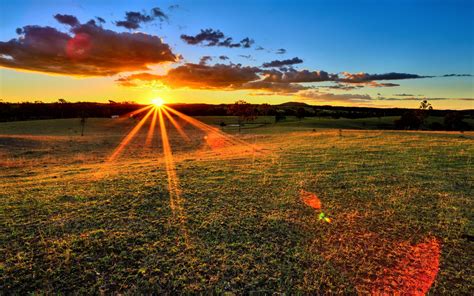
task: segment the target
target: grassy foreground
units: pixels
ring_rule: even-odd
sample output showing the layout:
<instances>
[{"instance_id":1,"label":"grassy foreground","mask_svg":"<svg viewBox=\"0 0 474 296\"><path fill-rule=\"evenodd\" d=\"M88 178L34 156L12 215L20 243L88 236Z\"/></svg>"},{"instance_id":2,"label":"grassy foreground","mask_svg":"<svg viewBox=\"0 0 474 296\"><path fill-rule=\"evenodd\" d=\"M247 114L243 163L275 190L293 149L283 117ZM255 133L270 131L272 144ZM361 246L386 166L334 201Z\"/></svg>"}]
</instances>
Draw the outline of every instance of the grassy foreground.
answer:
<instances>
[{"instance_id":1,"label":"grassy foreground","mask_svg":"<svg viewBox=\"0 0 474 296\"><path fill-rule=\"evenodd\" d=\"M79 119L6 123L0 123L0 262L1 290L6 293L45 292L105 293L196 292L362 294L399 287L419 271L397 268L409 258L416 268L425 268L426 259L415 248L433 243L439 251L439 269L429 294L467 295L474 289L474 278L471 267L474 257L471 238L474 234L473 179L474 133L380 131L376 130L338 130L346 127L339 120L322 126L316 119L267 125L247 129L235 136L253 145L226 145L217 138L182 123L191 140L184 142L173 128L169 127L170 139L181 195L182 210L178 213L171 205L158 128L151 147L144 148L147 125L117 161L104 162L134 123L128 120L88 119L85 137L79 137ZM300 197L301 190L316 194L321 201L322 211L332 219L331 224L318 219L319 212L303 203ZM217 124L222 118L200 118ZM228 127L227 132L235 134L235 129Z\"/></svg>"}]
</instances>

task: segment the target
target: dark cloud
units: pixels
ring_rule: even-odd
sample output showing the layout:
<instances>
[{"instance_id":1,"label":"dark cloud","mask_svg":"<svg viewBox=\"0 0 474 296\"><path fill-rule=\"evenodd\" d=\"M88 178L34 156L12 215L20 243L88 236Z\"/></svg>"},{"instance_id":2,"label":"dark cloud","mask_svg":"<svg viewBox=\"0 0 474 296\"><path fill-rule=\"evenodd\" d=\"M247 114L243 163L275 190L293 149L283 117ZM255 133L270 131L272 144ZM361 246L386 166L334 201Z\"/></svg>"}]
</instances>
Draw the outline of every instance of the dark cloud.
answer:
<instances>
[{"instance_id":1,"label":"dark cloud","mask_svg":"<svg viewBox=\"0 0 474 296\"><path fill-rule=\"evenodd\" d=\"M429 98L423 97L424 98L416 97L407 97L403 98L385 97L378 97L377 100L388 101L420 101L424 100L433 101L454 100L473 101L474 101L474 98L454 98L434 97Z\"/></svg>"},{"instance_id":2,"label":"dark cloud","mask_svg":"<svg viewBox=\"0 0 474 296\"><path fill-rule=\"evenodd\" d=\"M291 69L286 72L282 72L275 70L269 70L263 71L265 81L273 82L294 83L308 83L313 82L334 81L338 79L337 74L331 74L327 72L323 71L315 71L303 70L299 71Z\"/></svg>"},{"instance_id":3,"label":"dark cloud","mask_svg":"<svg viewBox=\"0 0 474 296\"><path fill-rule=\"evenodd\" d=\"M24 26L19 37L6 42L0 42L0 66L9 68L67 75L96 76L114 75L121 72L147 70L149 65L176 61L177 57L165 43L157 36L141 33L120 33L110 30L106 30L91 23L83 24L77 24L71 20L75 18L62 16L55 18L62 23L74 24L69 33L65 33L51 27L31 26Z\"/></svg>"},{"instance_id":4,"label":"dark cloud","mask_svg":"<svg viewBox=\"0 0 474 296\"><path fill-rule=\"evenodd\" d=\"M260 70L254 67L245 67L233 64L231 65L218 64L210 66L206 65L188 63L170 70L166 75L154 75L145 77L134 75L121 78L120 83L125 81L130 82L139 81L146 82L159 82L169 87L174 88L212 89L217 89L230 90L241 89L243 84L260 79L257 74Z\"/></svg>"},{"instance_id":5,"label":"dark cloud","mask_svg":"<svg viewBox=\"0 0 474 296\"><path fill-rule=\"evenodd\" d=\"M223 60L227 60L230 58L228 56L222 55L218 57L220 58L218 59Z\"/></svg>"},{"instance_id":6,"label":"dark cloud","mask_svg":"<svg viewBox=\"0 0 474 296\"><path fill-rule=\"evenodd\" d=\"M262 80L261 69L254 67L244 67L239 64L233 64L227 65L221 64L211 65L189 63L171 70L165 75L155 75L147 73L134 74L129 76L118 79L118 83L124 86L134 86L144 83L149 84L161 83L169 87L174 88L209 89L234 90L259 90L276 94L289 94L312 88L311 87L289 82L273 81Z\"/></svg>"},{"instance_id":7,"label":"dark cloud","mask_svg":"<svg viewBox=\"0 0 474 296\"><path fill-rule=\"evenodd\" d=\"M240 45L241 44L243 48L249 48L254 44L254 40L253 39L249 39L248 37L245 38L240 41Z\"/></svg>"},{"instance_id":8,"label":"dark cloud","mask_svg":"<svg viewBox=\"0 0 474 296\"><path fill-rule=\"evenodd\" d=\"M313 90L304 90L297 93L296 95L300 96L304 100L309 101L313 101L342 102L361 103L365 102L369 102L373 100L371 96L367 94L361 95L363 94L337 94L321 92L317 90Z\"/></svg>"},{"instance_id":9,"label":"dark cloud","mask_svg":"<svg viewBox=\"0 0 474 296\"><path fill-rule=\"evenodd\" d=\"M168 8L168 10L172 11L173 10L179 9L180 7L180 5L178 4L173 4L175 5L170 5Z\"/></svg>"},{"instance_id":10,"label":"dark cloud","mask_svg":"<svg viewBox=\"0 0 474 296\"><path fill-rule=\"evenodd\" d=\"M161 21L167 20L168 17L160 8L156 7L152 8L150 13L144 13L133 11L126 12L125 20L115 22L116 26L118 26L133 30L140 28L142 23L146 23L151 22L157 19L157 18Z\"/></svg>"},{"instance_id":11,"label":"dark cloud","mask_svg":"<svg viewBox=\"0 0 474 296\"><path fill-rule=\"evenodd\" d=\"M287 49L281 48L279 49L274 53L279 54L284 54L288 51L285 50Z\"/></svg>"},{"instance_id":12,"label":"dark cloud","mask_svg":"<svg viewBox=\"0 0 474 296\"><path fill-rule=\"evenodd\" d=\"M199 64L202 65L206 65L207 63L208 62L212 60L212 57L210 56L202 56L200 59Z\"/></svg>"},{"instance_id":13,"label":"dark cloud","mask_svg":"<svg viewBox=\"0 0 474 296\"><path fill-rule=\"evenodd\" d=\"M470 74L444 74L446 75L442 75L442 77L471 77L474 75Z\"/></svg>"},{"instance_id":14,"label":"dark cloud","mask_svg":"<svg viewBox=\"0 0 474 296\"><path fill-rule=\"evenodd\" d=\"M158 18L161 20L159 21L163 21L168 19L168 17L160 8L156 7L151 9L153 17Z\"/></svg>"},{"instance_id":15,"label":"dark cloud","mask_svg":"<svg viewBox=\"0 0 474 296\"><path fill-rule=\"evenodd\" d=\"M297 91L296 95L300 97L304 100L315 101L342 102L361 103L367 103L377 101L420 101L423 99L430 101L455 100L474 101L474 98L447 98L437 97L429 98L409 97L405 98L387 97L383 97L379 95L378 97L374 98L367 94L363 95L357 94L336 94L320 92L317 90L312 89Z\"/></svg>"},{"instance_id":16,"label":"dark cloud","mask_svg":"<svg viewBox=\"0 0 474 296\"><path fill-rule=\"evenodd\" d=\"M365 87L362 85L346 84L336 83L338 84L327 86L320 86L320 88L334 89L343 90L351 90L361 88Z\"/></svg>"},{"instance_id":17,"label":"dark cloud","mask_svg":"<svg viewBox=\"0 0 474 296\"><path fill-rule=\"evenodd\" d=\"M412 94L401 93L399 94L394 94L394 96L407 97L412 97L416 96Z\"/></svg>"},{"instance_id":18,"label":"dark cloud","mask_svg":"<svg viewBox=\"0 0 474 296\"><path fill-rule=\"evenodd\" d=\"M395 87L400 86L399 84L391 83L381 83L374 81L370 81L362 84L364 84L364 86L375 87Z\"/></svg>"},{"instance_id":19,"label":"dark cloud","mask_svg":"<svg viewBox=\"0 0 474 296\"><path fill-rule=\"evenodd\" d=\"M276 94L293 94L303 90L310 89L311 87L304 86L300 84L292 83L269 82L264 80L255 81L246 83L241 86L241 89L251 89L265 91L270 92Z\"/></svg>"},{"instance_id":20,"label":"dark cloud","mask_svg":"<svg viewBox=\"0 0 474 296\"><path fill-rule=\"evenodd\" d=\"M247 59L251 59L252 56L250 55L239 55L239 56Z\"/></svg>"},{"instance_id":21,"label":"dark cloud","mask_svg":"<svg viewBox=\"0 0 474 296\"><path fill-rule=\"evenodd\" d=\"M92 20L89 20L86 24L94 26L97 26L97 24L95 20L94 19L90 19Z\"/></svg>"},{"instance_id":22,"label":"dark cloud","mask_svg":"<svg viewBox=\"0 0 474 296\"><path fill-rule=\"evenodd\" d=\"M218 43L217 46L227 47L232 48L236 48L241 47L241 44L239 43L233 43L233 39L230 37L229 37L224 40Z\"/></svg>"},{"instance_id":23,"label":"dark cloud","mask_svg":"<svg viewBox=\"0 0 474 296\"><path fill-rule=\"evenodd\" d=\"M195 45L203 43L206 43L203 45L210 46L217 46L221 39L225 38L224 34L218 30L214 31L213 29L203 29L205 30L201 30L201 32L194 36L186 35L184 34L180 36L182 40L191 45Z\"/></svg>"},{"instance_id":24,"label":"dark cloud","mask_svg":"<svg viewBox=\"0 0 474 296\"><path fill-rule=\"evenodd\" d=\"M399 84L391 83L381 83L377 86L386 87L393 87L400 86Z\"/></svg>"},{"instance_id":25,"label":"dark cloud","mask_svg":"<svg viewBox=\"0 0 474 296\"><path fill-rule=\"evenodd\" d=\"M132 85L160 83L171 88L209 89L232 90L259 90L264 92L256 94L269 94L294 95L317 101L364 102L375 100L368 95L354 94L334 94L320 91L310 83L327 82L332 82L336 85L318 87L324 89L352 90L367 87L394 87L399 85L394 83L383 83L367 79L398 79L402 77L406 79L421 78L421 75L392 73L384 74L373 74L367 75L344 73L342 79L337 75L322 71L296 70L288 67L285 72L277 69L267 69L255 67L246 67L239 64L231 64L227 65L221 64L207 65L210 56L203 56L199 64L188 63L173 69L164 75L155 75L151 74L135 75L121 78L118 82L126 86ZM347 79L352 82L342 82ZM221 55L221 59L228 58Z\"/></svg>"},{"instance_id":26,"label":"dark cloud","mask_svg":"<svg viewBox=\"0 0 474 296\"><path fill-rule=\"evenodd\" d=\"M281 60L275 60L263 64L262 67L266 68L275 67L280 67L285 66L298 64L303 63L303 60L297 57L295 57L291 59Z\"/></svg>"},{"instance_id":27,"label":"dark cloud","mask_svg":"<svg viewBox=\"0 0 474 296\"><path fill-rule=\"evenodd\" d=\"M431 78L435 76L422 76L417 74L397 73L394 72L382 74L370 74L362 72L356 73L342 72L344 78L340 78L339 81L349 83L364 83L373 81L384 80L395 80L412 79L427 78Z\"/></svg>"},{"instance_id":28,"label":"dark cloud","mask_svg":"<svg viewBox=\"0 0 474 296\"><path fill-rule=\"evenodd\" d=\"M235 48L241 47L245 48L249 48L254 42L253 40L248 38L249 37L242 39L239 43L234 43L233 39L224 35L221 31L212 29L201 29L200 33L196 35L192 36L193 35L187 35L183 34L180 36L182 40L188 44L193 45L216 46Z\"/></svg>"},{"instance_id":29,"label":"dark cloud","mask_svg":"<svg viewBox=\"0 0 474 296\"><path fill-rule=\"evenodd\" d=\"M74 27L80 24L78 20L75 16L63 14L57 14L53 16L55 17L54 18L60 23Z\"/></svg>"}]
</instances>

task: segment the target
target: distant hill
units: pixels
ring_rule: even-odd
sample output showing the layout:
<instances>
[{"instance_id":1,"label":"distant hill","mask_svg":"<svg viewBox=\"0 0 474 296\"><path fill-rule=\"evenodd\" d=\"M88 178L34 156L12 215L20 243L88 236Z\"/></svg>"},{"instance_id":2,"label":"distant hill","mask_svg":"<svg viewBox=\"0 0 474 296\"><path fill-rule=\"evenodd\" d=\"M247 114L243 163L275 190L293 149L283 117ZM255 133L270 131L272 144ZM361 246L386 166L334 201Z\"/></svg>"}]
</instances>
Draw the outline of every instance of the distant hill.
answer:
<instances>
[{"instance_id":1,"label":"distant hill","mask_svg":"<svg viewBox=\"0 0 474 296\"><path fill-rule=\"evenodd\" d=\"M311 107L311 106L305 103L301 102L287 102L283 103L275 106L290 107Z\"/></svg>"}]
</instances>

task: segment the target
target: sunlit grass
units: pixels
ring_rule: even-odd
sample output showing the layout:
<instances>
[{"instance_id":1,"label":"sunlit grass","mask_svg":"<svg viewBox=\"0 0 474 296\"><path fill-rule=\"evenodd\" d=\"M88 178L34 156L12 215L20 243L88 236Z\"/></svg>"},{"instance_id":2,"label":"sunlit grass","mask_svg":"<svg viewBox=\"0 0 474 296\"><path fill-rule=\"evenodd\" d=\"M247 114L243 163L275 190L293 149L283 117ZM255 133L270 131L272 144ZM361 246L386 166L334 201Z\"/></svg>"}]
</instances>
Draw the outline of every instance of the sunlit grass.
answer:
<instances>
[{"instance_id":1,"label":"sunlit grass","mask_svg":"<svg viewBox=\"0 0 474 296\"><path fill-rule=\"evenodd\" d=\"M462 235L472 234L472 176L473 134L387 131L342 131L329 129L313 131L297 122L245 130L243 135L227 139L216 126L198 128L172 112L168 111L189 138L186 142L162 109L163 125L158 110L150 149L144 149L153 121L153 112L113 161L103 178L93 179L90 175L104 167L104 161L141 120L89 120L89 133L84 137L76 136L68 129L80 124L78 119L34 123L17 122L17 129L8 122L9 136L0 135L0 158L1 240L5 243L0 256L3 287L21 294L26 291L97 293L233 292L338 294L365 293L406 286L402 276L417 280L422 291L430 282L419 281L420 271L424 278L435 277L430 294L468 294L473 284L470 275L470 243ZM38 124L50 133L32 137ZM321 211L332 219L331 224L318 220ZM255 153L253 146L257 146L266 153ZM438 251L440 270L436 272Z\"/></svg>"}]
</instances>

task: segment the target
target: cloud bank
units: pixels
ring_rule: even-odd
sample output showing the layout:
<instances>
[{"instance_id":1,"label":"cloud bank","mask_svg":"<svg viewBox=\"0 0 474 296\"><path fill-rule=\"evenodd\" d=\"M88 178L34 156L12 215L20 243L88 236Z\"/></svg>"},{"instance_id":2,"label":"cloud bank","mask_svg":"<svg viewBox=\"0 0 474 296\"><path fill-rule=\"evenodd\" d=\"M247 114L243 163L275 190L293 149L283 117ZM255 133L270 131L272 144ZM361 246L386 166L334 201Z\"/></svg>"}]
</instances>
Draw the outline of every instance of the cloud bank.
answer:
<instances>
[{"instance_id":1,"label":"cloud bank","mask_svg":"<svg viewBox=\"0 0 474 296\"><path fill-rule=\"evenodd\" d=\"M177 61L178 57L172 52L170 47L157 36L143 33L135 33L119 32L103 29L91 21L81 25L75 16L56 14L55 19L59 22L69 26L70 30L66 33L52 27L32 26L26 26L17 31L21 36L6 42L0 42L0 66L15 69L69 75L94 76L106 76L128 71L138 71L149 70L148 65Z\"/></svg>"}]
</instances>

